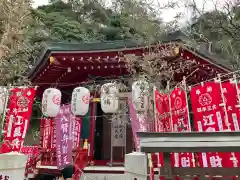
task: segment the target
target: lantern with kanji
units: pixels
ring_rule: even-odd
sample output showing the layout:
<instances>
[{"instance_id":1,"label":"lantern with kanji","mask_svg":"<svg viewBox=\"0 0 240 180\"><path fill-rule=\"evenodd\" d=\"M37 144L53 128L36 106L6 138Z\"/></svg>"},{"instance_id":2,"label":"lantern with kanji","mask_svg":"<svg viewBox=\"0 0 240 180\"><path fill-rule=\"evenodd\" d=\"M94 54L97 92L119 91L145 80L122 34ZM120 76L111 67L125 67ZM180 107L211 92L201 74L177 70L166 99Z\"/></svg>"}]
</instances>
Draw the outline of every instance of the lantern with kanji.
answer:
<instances>
[{"instance_id":1,"label":"lantern with kanji","mask_svg":"<svg viewBox=\"0 0 240 180\"><path fill-rule=\"evenodd\" d=\"M0 87L0 113L1 115L4 111L5 107L5 103L7 95L7 91L6 88L2 87Z\"/></svg>"},{"instance_id":2,"label":"lantern with kanji","mask_svg":"<svg viewBox=\"0 0 240 180\"><path fill-rule=\"evenodd\" d=\"M89 106L90 92L87 88L83 87L78 87L74 89L72 94L71 107L72 113L75 115L83 116L86 115L89 109Z\"/></svg>"},{"instance_id":3,"label":"lantern with kanji","mask_svg":"<svg viewBox=\"0 0 240 180\"><path fill-rule=\"evenodd\" d=\"M140 81L135 81L132 85L132 99L134 108L138 111L142 111L140 112L146 111L148 107L149 95L149 86L147 82L142 80L138 80Z\"/></svg>"},{"instance_id":4,"label":"lantern with kanji","mask_svg":"<svg viewBox=\"0 0 240 180\"><path fill-rule=\"evenodd\" d=\"M101 88L101 107L103 111L103 112L108 113L116 113L118 111L119 107L119 100L118 96L119 94L119 90L117 84L113 83L106 83L108 84L104 84Z\"/></svg>"},{"instance_id":5,"label":"lantern with kanji","mask_svg":"<svg viewBox=\"0 0 240 180\"><path fill-rule=\"evenodd\" d=\"M54 88L49 88L44 91L42 99L42 112L44 116L49 117L56 117L60 109L61 101L61 93L58 89Z\"/></svg>"}]
</instances>

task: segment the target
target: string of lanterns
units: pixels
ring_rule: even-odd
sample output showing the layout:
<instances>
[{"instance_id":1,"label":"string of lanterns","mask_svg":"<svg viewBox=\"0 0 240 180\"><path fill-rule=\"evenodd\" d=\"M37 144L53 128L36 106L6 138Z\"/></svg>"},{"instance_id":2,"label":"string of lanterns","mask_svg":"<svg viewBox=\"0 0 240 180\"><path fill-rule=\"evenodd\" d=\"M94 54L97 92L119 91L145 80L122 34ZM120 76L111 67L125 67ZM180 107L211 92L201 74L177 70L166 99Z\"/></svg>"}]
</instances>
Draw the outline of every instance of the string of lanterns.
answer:
<instances>
[{"instance_id":1,"label":"string of lanterns","mask_svg":"<svg viewBox=\"0 0 240 180\"><path fill-rule=\"evenodd\" d=\"M119 96L120 92L119 87L116 82L109 82L111 83L106 83L101 86L101 91L100 96L101 107L104 113L115 113L121 111L121 105L119 105L123 102L119 100ZM59 112L61 104L61 99L62 95L61 91L56 88L49 88L44 91L42 99L42 112L44 116L49 117L55 117ZM137 112L143 112L147 110L149 102L149 90L150 88L148 83L144 80L139 80L132 83L132 96L133 106ZM73 90L72 94L71 103L71 109L73 114L77 116L82 116L86 115L89 109L89 104L91 99L90 94L90 90L84 87L78 87ZM0 114L2 114L6 108L6 103L5 103L7 95L8 90L4 87L0 87ZM240 70L222 75L225 76L232 74L235 74L240 72Z\"/></svg>"},{"instance_id":2,"label":"string of lanterns","mask_svg":"<svg viewBox=\"0 0 240 180\"><path fill-rule=\"evenodd\" d=\"M100 97L101 107L104 113L113 113L120 112L123 106L119 105L122 103L119 99L119 92L120 94L119 86L115 83L107 83L101 86L101 90ZM61 91L55 88L49 88L44 91L42 99L42 112L44 116L49 117L56 117L59 112L61 104L61 98L62 96ZM82 116L86 115L89 109L90 97L90 92L87 88L83 87L78 87L73 90L72 94L71 103L71 110L74 115L78 116ZM149 93L148 95L149 86L147 82L143 80L139 81L135 81L132 86L132 97L135 110L141 112L145 111L148 107L148 99Z\"/></svg>"}]
</instances>

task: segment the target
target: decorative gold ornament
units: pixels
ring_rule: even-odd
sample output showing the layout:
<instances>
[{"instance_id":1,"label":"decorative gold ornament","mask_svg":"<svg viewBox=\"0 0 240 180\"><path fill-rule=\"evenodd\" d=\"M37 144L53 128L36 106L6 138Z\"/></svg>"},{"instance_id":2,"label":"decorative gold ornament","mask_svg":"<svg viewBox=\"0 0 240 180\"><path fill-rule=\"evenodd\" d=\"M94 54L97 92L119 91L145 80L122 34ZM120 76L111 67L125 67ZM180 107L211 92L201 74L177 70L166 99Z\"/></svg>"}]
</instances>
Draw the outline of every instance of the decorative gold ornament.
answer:
<instances>
[{"instance_id":1,"label":"decorative gold ornament","mask_svg":"<svg viewBox=\"0 0 240 180\"><path fill-rule=\"evenodd\" d=\"M178 46L174 48L174 53L175 55L179 55L180 51L180 48Z\"/></svg>"},{"instance_id":2,"label":"decorative gold ornament","mask_svg":"<svg viewBox=\"0 0 240 180\"><path fill-rule=\"evenodd\" d=\"M52 56L51 55L49 59L50 65L54 64L55 60L56 59Z\"/></svg>"}]
</instances>

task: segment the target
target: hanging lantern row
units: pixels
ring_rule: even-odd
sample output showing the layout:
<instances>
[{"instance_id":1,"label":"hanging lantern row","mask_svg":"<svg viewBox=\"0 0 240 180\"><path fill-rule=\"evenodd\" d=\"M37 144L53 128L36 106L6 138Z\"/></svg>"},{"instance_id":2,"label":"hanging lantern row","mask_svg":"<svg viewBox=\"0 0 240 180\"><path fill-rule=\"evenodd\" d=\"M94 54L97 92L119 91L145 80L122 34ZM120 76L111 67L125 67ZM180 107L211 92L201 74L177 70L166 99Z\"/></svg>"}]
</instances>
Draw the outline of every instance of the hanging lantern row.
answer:
<instances>
[{"instance_id":1,"label":"hanging lantern row","mask_svg":"<svg viewBox=\"0 0 240 180\"><path fill-rule=\"evenodd\" d=\"M119 86L115 83L107 83L102 86L100 95L101 103L101 107L104 113L113 113L126 111L126 101L125 103L119 100ZM44 116L49 117L56 117L60 109L61 102L61 98L62 94L58 89L53 88L49 88L44 91L42 101L42 112ZM71 102L71 109L73 114L77 116L82 116L86 115L89 109L90 99L90 92L87 88L83 87L78 87L73 90ZM138 111L143 111L147 110L148 106L148 93L149 87L147 81L135 81L132 86L132 96L134 108Z\"/></svg>"},{"instance_id":2,"label":"hanging lantern row","mask_svg":"<svg viewBox=\"0 0 240 180\"><path fill-rule=\"evenodd\" d=\"M44 116L49 117L56 117L59 112L61 104L61 98L62 94L61 93L58 89L53 88L49 88L44 91L42 101L42 112ZM78 87L73 90L71 104L71 110L74 115L76 115L83 116L87 114L89 107L90 91L87 89L83 87Z\"/></svg>"}]
</instances>

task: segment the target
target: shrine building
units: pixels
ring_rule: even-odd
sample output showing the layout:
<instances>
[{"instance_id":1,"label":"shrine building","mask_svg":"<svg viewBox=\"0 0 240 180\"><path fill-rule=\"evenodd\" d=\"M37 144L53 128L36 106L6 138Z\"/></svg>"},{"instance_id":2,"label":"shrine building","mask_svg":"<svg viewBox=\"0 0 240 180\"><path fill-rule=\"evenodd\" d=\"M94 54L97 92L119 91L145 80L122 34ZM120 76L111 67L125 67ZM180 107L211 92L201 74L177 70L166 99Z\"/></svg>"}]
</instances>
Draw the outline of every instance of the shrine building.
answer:
<instances>
[{"instance_id":1,"label":"shrine building","mask_svg":"<svg viewBox=\"0 0 240 180\"><path fill-rule=\"evenodd\" d=\"M163 49L170 44L174 44L177 48L168 60L171 61L173 69L176 68L176 62L192 61L191 67L187 69L183 69L175 74L174 80L179 82L182 81L183 77L187 77L187 84L190 85L216 77L217 74L225 74L232 71L232 66L212 52L209 44L193 45L191 40L180 32L176 32L168 35L161 43L152 44L151 46L135 40L88 43L77 44L63 43L49 43L43 48L28 77L32 84L38 86L37 96L40 100L44 89L51 87L58 88L62 93L62 104L70 103L72 90L79 86L91 87L92 84L102 84L115 79L120 79L126 84L131 77L128 71L124 55L131 54L138 56L143 56L155 48L159 49ZM102 110L99 102L91 102L89 112L83 119L81 135L82 142L87 138L89 145L89 155L88 159L89 165L83 169L85 173L94 174L115 174L117 179L121 179L124 172L124 155L134 150L134 145L131 125L127 126L126 137L126 144L125 151L119 147L112 151L110 147L111 141L111 125L107 115L105 116ZM56 170L53 159L51 164L42 166L38 165L39 173ZM91 96L95 98L99 98L99 92L92 89ZM112 163L109 164L111 157L112 152ZM102 180L103 176L98 177Z\"/></svg>"}]
</instances>

